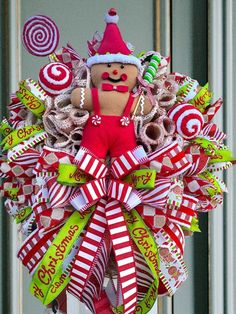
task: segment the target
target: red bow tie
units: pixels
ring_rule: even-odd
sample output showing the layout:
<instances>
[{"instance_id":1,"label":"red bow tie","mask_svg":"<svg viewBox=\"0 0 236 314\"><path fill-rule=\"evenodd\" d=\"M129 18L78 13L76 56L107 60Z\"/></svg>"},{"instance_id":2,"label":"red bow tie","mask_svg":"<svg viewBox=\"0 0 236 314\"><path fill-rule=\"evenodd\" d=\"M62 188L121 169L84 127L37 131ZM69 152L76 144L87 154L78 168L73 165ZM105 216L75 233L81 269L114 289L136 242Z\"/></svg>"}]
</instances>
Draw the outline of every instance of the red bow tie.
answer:
<instances>
[{"instance_id":1,"label":"red bow tie","mask_svg":"<svg viewBox=\"0 0 236 314\"><path fill-rule=\"evenodd\" d=\"M102 84L102 90L105 91L111 91L124 92L122 93L128 92L128 86L118 85L118 86L110 84Z\"/></svg>"}]
</instances>

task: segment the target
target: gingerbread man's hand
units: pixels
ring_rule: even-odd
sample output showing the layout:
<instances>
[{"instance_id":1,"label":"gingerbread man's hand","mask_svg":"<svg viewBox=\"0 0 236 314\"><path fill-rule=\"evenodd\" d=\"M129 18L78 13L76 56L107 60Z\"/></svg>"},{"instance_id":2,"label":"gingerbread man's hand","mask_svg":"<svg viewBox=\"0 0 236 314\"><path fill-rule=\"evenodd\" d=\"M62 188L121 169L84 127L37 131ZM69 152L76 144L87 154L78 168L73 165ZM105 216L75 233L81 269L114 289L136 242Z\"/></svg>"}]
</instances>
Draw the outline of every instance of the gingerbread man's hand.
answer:
<instances>
[{"instance_id":1,"label":"gingerbread man's hand","mask_svg":"<svg viewBox=\"0 0 236 314\"><path fill-rule=\"evenodd\" d=\"M153 105L148 97L144 96L145 95L141 95L134 100L134 104L132 109L132 113L135 115L146 115L151 112L152 108L153 110Z\"/></svg>"},{"instance_id":2,"label":"gingerbread man's hand","mask_svg":"<svg viewBox=\"0 0 236 314\"><path fill-rule=\"evenodd\" d=\"M86 110L90 112L93 110L92 97L91 93L91 89L87 88L77 88L73 90L71 94L71 102L75 107Z\"/></svg>"}]
</instances>

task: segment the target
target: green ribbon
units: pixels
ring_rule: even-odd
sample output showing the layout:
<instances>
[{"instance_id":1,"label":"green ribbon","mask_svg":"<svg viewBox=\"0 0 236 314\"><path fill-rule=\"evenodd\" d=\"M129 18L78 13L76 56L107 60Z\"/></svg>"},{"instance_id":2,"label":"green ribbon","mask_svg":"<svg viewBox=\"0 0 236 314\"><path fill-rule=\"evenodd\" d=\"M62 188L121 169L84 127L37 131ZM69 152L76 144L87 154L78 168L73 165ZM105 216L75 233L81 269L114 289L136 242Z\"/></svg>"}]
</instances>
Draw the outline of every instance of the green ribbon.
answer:
<instances>
[{"instance_id":1,"label":"green ribbon","mask_svg":"<svg viewBox=\"0 0 236 314\"><path fill-rule=\"evenodd\" d=\"M224 162L232 162L236 161L236 158L232 156L232 151L228 149L219 149L221 150L217 150L214 156L209 160L209 164Z\"/></svg>"},{"instance_id":2,"label":"green ribbon","mask_svg":"<svg viewBox=\"0 0 236 314\"><path fill-rule=\"evenodd\" d=\"M4 118L0 124L0 134L4 135L2 136L4 137L8 135L12 132L13 129L5 118Z\"/></svg>"},{"instance_id":3,"label":"green ribbon","mask_svg":"<svg viewBox=\"0 0 236 314\"><path fill-rule=\"evenodd\" d=\"M146 225L141 217L135 209L129 212L124 210L124 216L131 236L136 245L142 254L153 275L154 279L145 296L137 305L135 311L136 314L145 314L149 312L155 303L158 294L159 276L160 263L158 249L156 242L153 236ZM123 305L112 309L115 314L123 313Z\"/></svg>"},{"instance_id":4,"label":"green ribbon","mask_svg":"<svg viewBox=\"0 0 236 314\"><path fill-rule=\"evenodd\" d=\"M3 146L3 150L7 150L13 147L26 140L35 135L44 131L44 129L42 125L30 125L13 131L7 136L5 137L1 143L1 145L5 145Z\"/></svg>"},{"instance_id":5,"label":"green ribbon","mask_svg":"<svg viewBox=\"0 0 236 314\"><path fill-rule=\"evenodd\" d=\"M9 198L11 198L13 200L17 201L18 198L17 197L19 190L19 188L8 188L10 189L5 189L5 190L7 193Z\"/></svg>"},{"instance_id":6,"label":"green ribbon","mask_svg":"<svg viewBox=\"0 0 236 314\"><path fill-rule=\"evenodd\" d=\"M59 164L58 170L59 174L57 178L57 182L64 185L71 186L75 186L79 184L86 183L90 179L88 175L80 170L78 169L77 165L71 164Z\"/></svg>"},{"instance_id":7,"label":"green ribbon","mask_svg":"<svg viewBox=\"0 0 236 314\"><path fill-rule=\"evenodd\" d=\"M206 154L210 157L209 164L221 162L225 162L234 161L236 160L232 155L232 153L227 147L221 148L223 149L218 149L216 145L211 141L207 139L198 137L200 138L193 139L195 140L191 141L201 146L204 150Z\"/></svg>"},{"instance_id":8,"label":"green ribbon","mask_svg":"<svg viewBox=\"0 0 236 314\"><path fill-rule=\"evenodd\" d=\"M80 235L87 223L93 211L94 207L90 207L89 209L82 213L75 211L70 217L60 231L45 254L40 264L34 273L31 283L30 288L30 292L44 304L46 305L53 301L63 290L66 287L70 280L63 272L63 263L66 257L69 253L73 245L76 240Z\"/></svg>"},{"instance_id":9,"label":"green ribbon","mask_svg":"<svg viewBox=\"0 0 236 314\"><path fill-rule=\"evenodd\" d=\"M201 232L201 230L199 226L199 220L195 217L193 217L191 222L191 226L188 228L184 226L180 227L184 230L194 232Z\"/></svg>"},{"instance_id":10,"label":"green ribbon","mask_svg":"<svg viewBox=\"0 0 236 314\"><path fill-rule=\"evenodd\" d=\"M57 182L64 185L71 186L76 186L79 184L85 183L89 181L90 180L90 176L85 173L79 169L78 169L77 165L71 164L59 164L58 170L59 174L57 178ZM138 189L147 188L145 189L150 189L154 188L155 184L156 174L156 170L150 169L143 169L139 170L136 170L131 173L124 178L124 181L131 185L133 187Z\"/></svg>"},{"instance_id":11,"label":"green ribbon","mask_svg":"<svg viewBox=\"0 0 236 314\"><path fill-rule=\"evenodd\" d=\"M27 87L26 85L26 81L22 81L19 85L19 89L16 93L17 96L22 103L34 114L39 117L41 117L45 110L45 106L43 101L38 98L32 93L30 91Z\"/></svg>"},{"instance_id":12,"label":"green ribbon","mask_svg":"<svg viewBox=\"0 0 236 314\"><path fill-rule=\"evenodd\" d=\"M147 188L145 189L150 189L154 188L155 184L156 174L156 170L150 169L139 169L141 170L136 170L124 178L124 181L128 183L133 187L138 189Z\"/></svg>"},{"instance_id":13,"label":"green ribbon","mask_svg":"<svg viewBox=\"0 0 236 314\"><path fill-rule=\"evenodd\" d=\"M32 213L32 208L30 207L26 207L24 208L19 212L15 215L15 220L18 225L21 222Z\"/></svg>"},{"instance_id":14,"label":"green ribbon","mask_svg":"<svg viewBox=\"0 0 236 314\"><path fill-rule=\"evenodd\" d=\"M137 54L136 53L136 57L140 59L141 58L145 55L147 51L143 50Z\"/></svg>"},{"instance_id":15,"label":"green ribbon","mask_svg":"<svg viewBox=\"0 0 236 314\"><path fill-rule=\"evenodd\" d=\"M224 194L222 193L228 190L227 189L223 181L222 181L212 173L206 170L202 173L198 175L201 179L206 180L214 186L214 188L208 188L207 190L210 196L213 197L216 195L220 194Z\"/></svg>"},{"instance_id":16,"label":"green ribbon","mask_svg":"<svg viewBox=\"0 0 236 314\"><path fill-rule=\"evenodd\" d=\"M203 113L204 113L207 107L208 106L213 94L209 91L208 86L209 88L209 84L208 83L203 87L201 89L193 99L189 100L189 103L193 104L197 109Z\"/></svg>"},{"instance_id":17,"label":"green ribbon","mask_svg":"<svg viewBox=\"0 0 236 314\"><path fill-rule=\"evenodd\" d=\"M213 153L215 156L215 154L217 150L217 149L216 145L213 142L209 140L204 138L199 137L191 141L197 144L202 147L207 155L211 157Z\"/></svg>"}]
</instances>

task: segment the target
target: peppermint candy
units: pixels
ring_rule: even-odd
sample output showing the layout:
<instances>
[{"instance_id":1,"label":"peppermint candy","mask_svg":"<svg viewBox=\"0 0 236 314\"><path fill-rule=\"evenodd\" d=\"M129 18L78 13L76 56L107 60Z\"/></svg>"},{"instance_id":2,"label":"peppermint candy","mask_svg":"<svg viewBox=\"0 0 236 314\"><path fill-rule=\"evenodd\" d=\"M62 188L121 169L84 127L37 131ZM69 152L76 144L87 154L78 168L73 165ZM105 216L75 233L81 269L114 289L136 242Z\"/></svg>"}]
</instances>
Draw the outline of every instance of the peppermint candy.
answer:
<instances>
[{"instance_id":1,"label":"peppermint candy","mask_svg":"<svg viewBox=\"0 0 236 314\"><path fill-rule=\"evenodd\" d=\"M65 65L61 63L57 62L53 62L48 64L41 69L39 73L39 83L42 88L46 91L49 96L55 96L65 92L69 90L71 86L73 78L73 76L71 70Z\"/></svg>"},{"instance_id":2,"label":"peppermint candy","mask_svg":"<svg viewBox=\"0 0 236 314\"><path fill-rule=\"evenodd\" d=\"M184 103L182 104L178 104L171 108L169 112L168 113L168 117L173 120L176 124L176 129L177 133L181 135L184 139L189 140L190 140L197 137L201 131L203 127L204 123L204 120L202 115L201 112L192 105L190 104Z\"/></svg>"},{"instance_id":3,"label":"peppermint candy","mask_svg":"<svg viewBox=\"0 0 236 314\"><path fill-rule=\"evenodd\" d=\"M128 126L130 122L130 121L129 117L125 116L123 116L120 120L122 126Z\"/></svg>"},{"instance_id":4,"label":"peppermint candy","mask_svg":"<svg viewBox=\"0 0 236 314\"><path fill-rule=\"evenodd\" d=\"M28 52L33 55L38 56L46 56L50 54L55 51L58 45L59 40L60 36L59 31L55 23L52 19L47 16L43 15L36 15L27 19L24 25L23 30L22 39L25 47Z\"/></svg>"},{"instance_id":5,"label":"peppermint candy","mask_svg":"<svg viewBox=\"0 0 236 314\"><path fill-rule=\"evenodd\" d=\"M92 117L92 124L96 126L101 124L101 117L97 115L96 115Z\"/></svg>"}]
</instances>

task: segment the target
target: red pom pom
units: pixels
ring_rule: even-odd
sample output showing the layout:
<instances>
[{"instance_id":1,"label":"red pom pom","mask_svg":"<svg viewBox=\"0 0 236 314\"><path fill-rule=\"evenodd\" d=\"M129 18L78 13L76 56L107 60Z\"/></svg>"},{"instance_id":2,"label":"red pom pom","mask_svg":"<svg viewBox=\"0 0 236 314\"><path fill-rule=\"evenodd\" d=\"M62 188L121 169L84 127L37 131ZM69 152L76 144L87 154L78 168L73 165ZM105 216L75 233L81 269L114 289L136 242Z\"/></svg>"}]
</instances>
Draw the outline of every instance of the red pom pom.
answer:
<instances>
[{"instance_id":1,"label":"red pom pom","mask_svg":"<svg viewBox=\"0 0 236 314\"><path fill-rule=\"evenodd\" d=\"M117 15L117 12L115 8L111 8L108 12L108 13L110 16L114 16Z\"/></svg>"}]
</instances>

